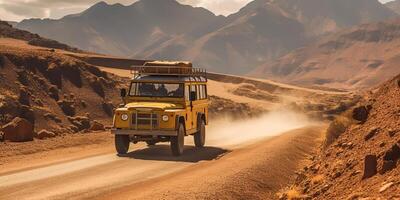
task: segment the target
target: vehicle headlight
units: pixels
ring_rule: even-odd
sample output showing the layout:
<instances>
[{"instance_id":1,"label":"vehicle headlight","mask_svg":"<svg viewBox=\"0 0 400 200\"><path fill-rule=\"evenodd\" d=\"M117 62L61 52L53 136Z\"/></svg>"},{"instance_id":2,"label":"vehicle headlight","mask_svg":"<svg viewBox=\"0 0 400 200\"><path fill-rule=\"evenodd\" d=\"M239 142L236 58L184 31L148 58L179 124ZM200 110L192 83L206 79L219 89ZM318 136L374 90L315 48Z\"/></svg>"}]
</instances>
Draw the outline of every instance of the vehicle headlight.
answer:
<instances>
[{"instance_id":1,"label":"vehicle headlight","mask_svg":"<svg viewBox=\"0 0 400 200\"><path fill-rule=\"evenodd\" d=\"M129 117L127 114L123 114L122 113L121 118L123 121L127 121Z\"/></svg>"},{"instance_id":2,"label":"vehicle headlight","mask_svg":"<svg viewBox=\"0 0 400 200\"><path fill-rule=\"evenodd\" d=\"M168 115L163 115L162 118L163 121L166 122L170 119L169 118Z\"/></svg>"}]
</instances>

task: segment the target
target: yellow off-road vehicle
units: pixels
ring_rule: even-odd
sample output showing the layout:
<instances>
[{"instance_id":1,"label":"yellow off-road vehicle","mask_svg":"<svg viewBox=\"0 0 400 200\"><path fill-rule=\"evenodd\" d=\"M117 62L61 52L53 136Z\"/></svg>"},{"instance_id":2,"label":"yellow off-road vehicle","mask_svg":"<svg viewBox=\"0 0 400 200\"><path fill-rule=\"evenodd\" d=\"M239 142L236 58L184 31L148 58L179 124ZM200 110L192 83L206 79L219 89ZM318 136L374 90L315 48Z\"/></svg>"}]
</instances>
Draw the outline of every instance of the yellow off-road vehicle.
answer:
<instances>
[{"instance_id":1,"label":"yellow off-road vehicle","mask_svg":"<svg viewBox=\"0 0 400 200\"><path fill-rule=\"evenodd\" d=\"M148 62L139 67L132 67L132 71L133 77L129 89L122 89L121 94L124 104L119 107L115 112L113 120L113 128L112 133L115 134L115 144L118 154L126 154L129 149L130 142L136 143L141 142L145 142L149 145L154 145L159 142L166 142L170 141L172 154L178 156L182 154L184 149L184 136L194 135L194 143L196 147L203 147L205 144L205 127L208 123L208 107L207 80L206 71L202 69L193 68L191 63L185 62L158 62Z\"/></svg>"}]
</instances>

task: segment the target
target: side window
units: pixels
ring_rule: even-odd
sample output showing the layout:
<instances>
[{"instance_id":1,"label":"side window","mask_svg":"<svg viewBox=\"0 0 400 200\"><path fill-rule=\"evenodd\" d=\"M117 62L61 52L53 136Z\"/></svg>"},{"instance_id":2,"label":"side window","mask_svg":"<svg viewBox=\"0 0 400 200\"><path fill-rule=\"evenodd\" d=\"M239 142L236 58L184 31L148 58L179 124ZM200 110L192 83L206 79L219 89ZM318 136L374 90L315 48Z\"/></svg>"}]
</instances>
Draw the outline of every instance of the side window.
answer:
<instances>
[{"instance_id":1,"label":"side window","mask_svg":"<svg viewBox=\"0 0 400 200\"><path fill-rule=\"evenodd\" d=\"M190 99L190 91L189 93L190 89L189 85L188 84L186 87L185 85L185 97L186 101L189 101Z\"/></svg>"},{"instance_id":2,"label":"side window","mask_svg":"<svg viewBox=\"0 0 400 200\"><path fill-rule=\"evenodd\" d=\"M191 90L189 91L193 92L196 92L196 85L191 85Z\"/></svg>"},{"instance_id":3,"label":"side window","mask_svg":"<svg viewBox=\"0 0 400 200\"><path fill-rule=\"evenodd\" d=\"M204 89L204 93L206 100L208 97L207 90L207 86L205 85L203 85Z\"/></svg>"},{"instance_id":4,"label":"side window","mask_svg":"<svg viewBox=\"0 0 400 200\"><path fill-rule=\"evenodd\" d=\"M200 100L201 98L200 89L200 85L196 85L197 91L197 100Z\"/></svg>"},{"instance_id":5,"label":"side window","mask_svg":"<svg viewBox=\"0 0 400 200\"><path fill-rule=\"evenodd\" d=\"M200 94L199 99L202 99L200 100L204 99L204 90L203 85L199 85L200 90Z\"/></svg>"},{"instance_id":6,"label":"side window","mask_svg":"<svg viewBox=\"0 0 400 200\"><path fill-rule=\"evenodd\" d=\"M199 93L199 99L204 100L202 99L207 99L207 96L206 85L199 85L198 87L199 91L198 89Z\"/></svg>"}]
</instances>

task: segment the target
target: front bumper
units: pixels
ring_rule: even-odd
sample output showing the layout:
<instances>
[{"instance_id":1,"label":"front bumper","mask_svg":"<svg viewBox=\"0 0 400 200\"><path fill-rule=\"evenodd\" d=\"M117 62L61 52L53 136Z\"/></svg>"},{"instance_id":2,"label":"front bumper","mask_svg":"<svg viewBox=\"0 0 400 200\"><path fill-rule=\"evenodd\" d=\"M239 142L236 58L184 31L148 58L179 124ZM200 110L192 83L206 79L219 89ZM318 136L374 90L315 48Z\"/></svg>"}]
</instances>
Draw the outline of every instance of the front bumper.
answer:
<instances>
[{"instance_id":1,"label":"front bumper","mask_svg":"<svg viewBox=\"0 0 400 200\"><path fill-rule=\"evenodd\" d=\"M173 130L132 130L116 129L112 129L111 132L112 134L119 135L127 135L134 136L132 135L143 136L177 136L177 131Z\"/></svg>"}]
</instances>

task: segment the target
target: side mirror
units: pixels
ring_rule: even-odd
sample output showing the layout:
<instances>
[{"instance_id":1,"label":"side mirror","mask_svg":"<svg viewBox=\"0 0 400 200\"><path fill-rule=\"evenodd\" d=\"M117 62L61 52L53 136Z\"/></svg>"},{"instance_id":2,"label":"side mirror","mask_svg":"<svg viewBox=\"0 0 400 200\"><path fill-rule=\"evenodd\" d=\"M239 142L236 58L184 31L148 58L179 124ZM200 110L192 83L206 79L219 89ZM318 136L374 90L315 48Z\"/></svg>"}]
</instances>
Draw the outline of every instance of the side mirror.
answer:
<instances>
[{"instance_id":1,"label":"side mirror","mask_svg":"<svg viewBox=\"0 0 400 200\"><path fill-rule=\"evenodd\" d=\"M120 96L123 98L127 96L127 90L124 88L120 90Z\"/></svg>"},{"instance_id":2,"label":"side mirror","mask_svg":"<svg viewBox=\"0 0 400 200\"><path fill-rule=\"evenodd\" d=\"M191 101L195 101L197 98L197 93L194 91L192 91L190 92L190 96L189 100Z\"/></svg>"}]
</instances>

